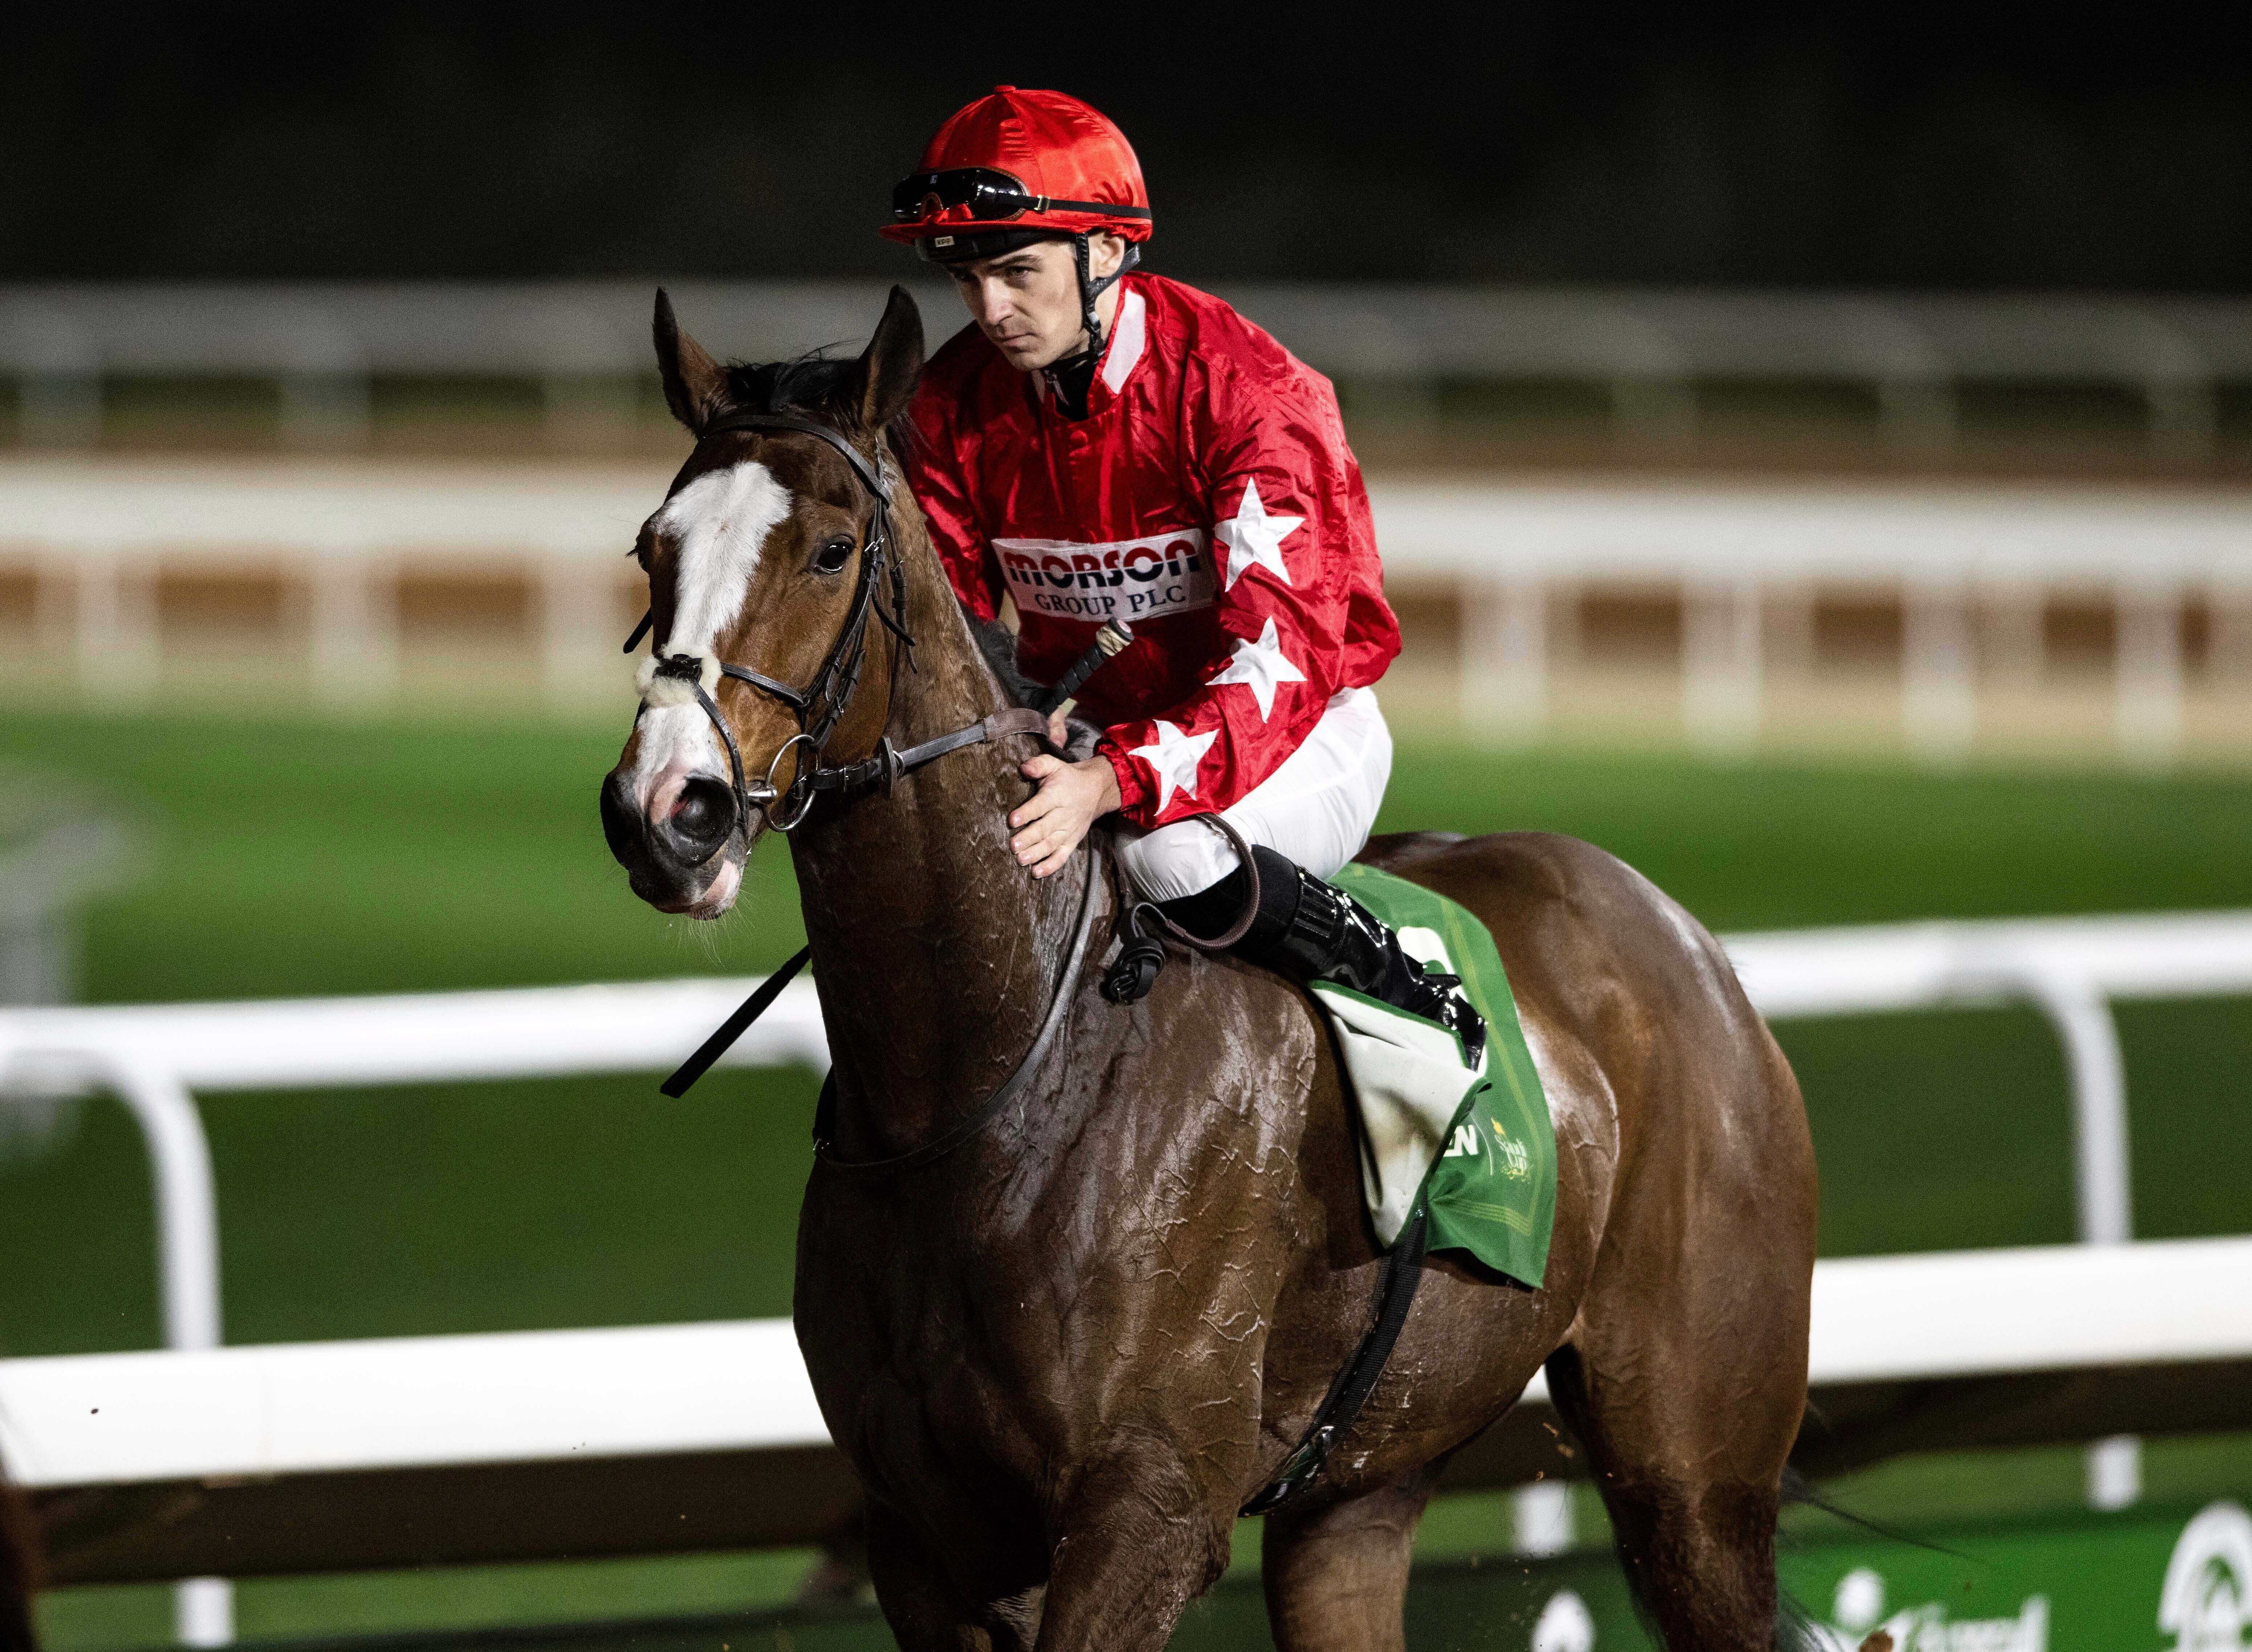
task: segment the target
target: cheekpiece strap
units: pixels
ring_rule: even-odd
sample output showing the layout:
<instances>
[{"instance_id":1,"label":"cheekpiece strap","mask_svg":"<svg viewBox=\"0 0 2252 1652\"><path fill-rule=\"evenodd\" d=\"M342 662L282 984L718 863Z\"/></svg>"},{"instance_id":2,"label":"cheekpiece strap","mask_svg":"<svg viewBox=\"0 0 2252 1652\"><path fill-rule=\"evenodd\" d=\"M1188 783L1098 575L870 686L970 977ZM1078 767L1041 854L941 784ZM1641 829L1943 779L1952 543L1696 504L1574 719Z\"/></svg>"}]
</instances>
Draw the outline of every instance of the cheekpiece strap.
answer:
<instances>
[{"instance_id":1,"label":"cheekpiece strap","mask_svg":"<svg viewBox=\"0 0 2252 1652\"><path fill-rule=\"evenodd\" d=\"M804 711L810 704L810 697L808 691L795 689L754 671L722 662L719 668L722 676L747 683L765 691L796 710Z\"/></svg>"}]
</instances>

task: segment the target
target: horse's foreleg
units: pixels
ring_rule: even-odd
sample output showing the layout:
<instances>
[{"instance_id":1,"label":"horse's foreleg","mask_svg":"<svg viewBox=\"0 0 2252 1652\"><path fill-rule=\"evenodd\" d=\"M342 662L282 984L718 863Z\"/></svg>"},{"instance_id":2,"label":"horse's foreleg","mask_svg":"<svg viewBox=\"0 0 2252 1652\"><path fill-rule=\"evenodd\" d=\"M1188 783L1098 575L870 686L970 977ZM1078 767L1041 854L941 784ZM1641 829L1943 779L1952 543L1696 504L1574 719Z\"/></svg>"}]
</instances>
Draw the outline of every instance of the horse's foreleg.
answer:
<instances>
[{"instance_id":1,"label":"horse's foreleg","mask_svg":"<svg viewBox=\"0 0 2252 1652\"><path fill-rule=\"evenodd\" d=\"M867 1558L872 1578L884 1615L902 1652L1022 1652L1031 1641L1018 1615L1004 1609L979 1612L949 1583L937 1560L904 1520L872 1502L866 1511Z\"/></svg>"},{"instance_id":2,"label":"horse's foreleg","mask_svg":"<svg viewBox=\"0 0 2252 1652\"><path fill-rule=\"evenodd\" d=\"M1381 1490L1297 1516L1286 1508L1267 1517L1262 1561L1263 1585L1272 1632L1279 1652L1401 1652L1404 1646L1404 1609L1415 1531L1441 1466L1434 1463Z\"/></svg>"},{"instance_id":3,"label":"horse's foreleg","mask_svg":"<svg viewBox=\"0 0 2252 1652\"><path fill-rule=\"evenodd\" d=\"M1200 1496L1177 1468L1138 1464L1117 1466L1097 1475L1072 1498L1053 1553L1037 1652L1158 1652L1167 1644L1185 1608L1225 1571L1232 1531L1233 1504Z\"/></svg>"}]
</instances>

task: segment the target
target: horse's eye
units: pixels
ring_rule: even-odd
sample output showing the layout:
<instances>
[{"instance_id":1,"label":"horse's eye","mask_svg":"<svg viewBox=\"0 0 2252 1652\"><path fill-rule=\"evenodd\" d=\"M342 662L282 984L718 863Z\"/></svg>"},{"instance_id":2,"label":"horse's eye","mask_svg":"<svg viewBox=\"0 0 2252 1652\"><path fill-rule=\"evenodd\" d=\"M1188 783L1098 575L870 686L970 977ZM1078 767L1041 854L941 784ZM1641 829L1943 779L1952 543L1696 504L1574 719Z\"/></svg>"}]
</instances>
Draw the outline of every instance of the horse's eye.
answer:
<instances>
[{"instance_id":1,"label":"horse's eye","mask_svg":"<svg viewBox=\"0 0 2252 1652\"><path fill-rule=\"evenodd\" d=\"M825 542L816 553L814 566L817 571L824 573L834 573L841 570L851 557L854 545L852 538L840 536Z\"/></svg>"}]
</instances>

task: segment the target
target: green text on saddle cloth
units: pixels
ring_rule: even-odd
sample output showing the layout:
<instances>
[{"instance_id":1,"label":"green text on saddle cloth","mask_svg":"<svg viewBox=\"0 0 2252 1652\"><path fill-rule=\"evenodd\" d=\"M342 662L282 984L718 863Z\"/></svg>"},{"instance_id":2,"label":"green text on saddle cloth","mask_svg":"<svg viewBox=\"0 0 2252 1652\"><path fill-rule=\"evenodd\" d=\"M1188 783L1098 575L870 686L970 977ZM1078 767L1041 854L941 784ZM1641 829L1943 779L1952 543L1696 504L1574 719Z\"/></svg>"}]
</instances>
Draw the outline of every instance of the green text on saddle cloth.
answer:
<instances>
[{"instance_id":1,"label":"green text on saddle cloth","mask_svg":"<svg viewBox=\"0 0 2252 1652\"><path fill-rule=\"evenodd\" d=\"M1379 1239L1389 1246L1422 1196L1428 1204L1428 1249L1463 1249L1487 1267L1537 1289L1543 1282L1556 1200L1556 1160L1552 1121L1495 944L1486 927L1463 907L1422 886L1356 862L1331 879L1399 934L1403 949L1429 966L1458 975L1489 1029L1482 1066L1469 1068L1454 1033L1345 988L1317 982L1310 989L1331 1017L1360 1114L1365 1190Z\"/></svg>"}]
</instances>

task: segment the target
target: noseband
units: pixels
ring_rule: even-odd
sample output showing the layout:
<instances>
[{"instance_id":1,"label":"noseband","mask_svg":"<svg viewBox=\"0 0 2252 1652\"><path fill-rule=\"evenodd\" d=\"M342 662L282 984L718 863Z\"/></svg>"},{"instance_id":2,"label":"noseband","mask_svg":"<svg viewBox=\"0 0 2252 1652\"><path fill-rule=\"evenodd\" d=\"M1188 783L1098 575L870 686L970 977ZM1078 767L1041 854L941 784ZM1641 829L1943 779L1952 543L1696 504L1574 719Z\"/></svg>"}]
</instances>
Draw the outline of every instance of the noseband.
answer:
<instances>
[{"instance_id":1,"label":"noseband","mask_svg":"<svg viewBox=\"0 0 2252 1652\"><path fill-rule=\"evenodd\" d=\"M738 812L737 829L747 833L753 807L766 813L770 829L786 834L802 823L818 794L879 783L887 795L900 776L946 753L1011 734L1045 732L1046 717L1027 707L1003 711L962 729L900 752L885 735L872 755L859 761L834 766L824 763L827 742L841 719L865 668L871 614L893 634L897 644L893 684L900 661L913 670L914 640L907 628L905 573L891 542L889 496L879 468L841 434L820 423L784 414L744 413L727 415L705 427L700 437L741 430L778 430L814 436L843 455L870 496L871 511L863 538L860 572L850 616L811 680L802 691L742 666L684 653L657 656L651 677L678 680L686 687L713 724L727 753ZM800 729L775 753L761 781L749 784L737 741L712 693L724 677L742 682L791 707ZM788 789L777 789L774 780L785 756L801 744L809 749ZM629 654L650 628L652 615L646 614L624 646ZM889 584L890 611L877 599L879 582Z\"/></svg>"}]
</instances>

